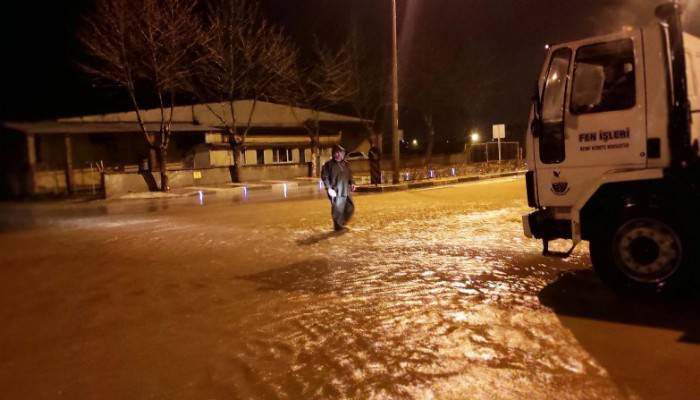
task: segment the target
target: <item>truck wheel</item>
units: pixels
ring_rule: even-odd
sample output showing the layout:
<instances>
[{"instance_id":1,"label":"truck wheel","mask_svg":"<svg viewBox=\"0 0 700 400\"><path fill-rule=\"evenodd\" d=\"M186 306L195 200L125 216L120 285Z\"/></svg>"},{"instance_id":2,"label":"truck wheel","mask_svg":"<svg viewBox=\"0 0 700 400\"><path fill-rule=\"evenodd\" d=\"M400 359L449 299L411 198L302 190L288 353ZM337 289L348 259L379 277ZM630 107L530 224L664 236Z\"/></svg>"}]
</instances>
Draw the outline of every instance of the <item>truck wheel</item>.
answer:
<instances>
[{"instance_id":1,"label":"truck wheel","mask_svg":"<svg viewBox=\"0 0 700 400\"><path fill-rule=\"evenodd\" d=\"M591 241L590 246L591 258L594 269L603 281L619 289L623 288L644 291L665 291L678 289L688 283L691 257L691 249L688 243L688 236L684 234L680 224L675 223L661 215L648 211L638 211L630 210L609 229L600 231Z\"/></svg>"}]
</instances>

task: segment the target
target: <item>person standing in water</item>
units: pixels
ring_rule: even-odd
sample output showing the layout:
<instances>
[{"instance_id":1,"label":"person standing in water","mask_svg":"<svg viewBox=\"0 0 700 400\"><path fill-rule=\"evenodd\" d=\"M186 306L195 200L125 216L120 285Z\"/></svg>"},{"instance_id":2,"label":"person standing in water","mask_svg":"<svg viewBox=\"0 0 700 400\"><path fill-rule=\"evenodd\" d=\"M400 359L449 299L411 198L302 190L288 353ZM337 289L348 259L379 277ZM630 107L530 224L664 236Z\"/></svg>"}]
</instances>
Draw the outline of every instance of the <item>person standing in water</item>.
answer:
<instances>
[{"instance_id":1,"label":"person standing in water","mask_svg":"<svg viewBox=\"0 0 700 400\"><path fill-rule=\"evenodd\" d=\"M327 192L331 205L331 212L334 228L337 231L345 229L354 212L354 205L350 193L356 190L351 170L349 164L345 159L345 149L339 145L333 146L333 154L332 159L328 161L322 166L321 177Z\"/></svg>"}]
</instances>

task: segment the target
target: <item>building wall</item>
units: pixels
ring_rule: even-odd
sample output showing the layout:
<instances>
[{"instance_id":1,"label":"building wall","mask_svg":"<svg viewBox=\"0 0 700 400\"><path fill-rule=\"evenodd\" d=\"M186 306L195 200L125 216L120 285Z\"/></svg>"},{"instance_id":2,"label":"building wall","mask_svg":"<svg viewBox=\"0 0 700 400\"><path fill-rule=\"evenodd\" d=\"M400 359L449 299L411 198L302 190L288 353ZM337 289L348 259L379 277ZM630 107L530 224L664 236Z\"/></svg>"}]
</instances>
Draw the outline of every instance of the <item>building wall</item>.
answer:
<instances>
[{"instance_id":1,"label":"building wall","mask_svg":"<svg viewBox=\"0 0 700 400\"><path fill-rule=\"evenodd\" d=\"M29 166L26 137L22 134L12 131L8 131L0 130L0 198L8 198L28 195L31 191L31 175L29 170Z\"/></svg>"},{"instance_id":2,"label":"building wall","mask_svg":"<svg viewBox=\"0 0 700 400\"><path fill-rule=\"evenodd\" d=\"M105 173L104 180L105 185L104 192L106 198L113 198L125 195L131 193L138 193L158 190L160 183L160 173L114 172L111 173ZM212 185L218 185L232 182L229 167L219 167L199 170L177 170L169 171L168 176L168 181L169 185L172 189L179 188Z\"/></svg>"},{"instance_id":3,"label":"building wall","mask_svg":"<svg viewBox=\"0 0 700 400\"><path fill-rule=\"evenodd\" d=\"M264 164L273 164L273 153L272 149L265 149L264 152Z\"/></svg>"},{"instance_id":4,"label":"building wall","mask_svg":"<svg viewBox=\"0 0 700 400\"><path fill-rule=\"evenodd\" d=\"M232 150L216 150L212 149L210 153L210 162L211 166L228 166L233 164Z\"/></svg>"},{"instance_id":5,"label":"building wall","mask_svg":"<svg viewBox=\"0 0 700 400\"><path fill-rule=\"evenodd\" d=\"M246 150L245 152L246 156L245 154L246 165L254 165L258 163L257 156L257 151L255 150Z\"/></svg>"},{"instance_id":6,"label":"building wall","mask_svg":"<svg viewBox=\"0 0 700 400\"><path fill-rule=\"evenodd\" d=\"M307 163L301 164L283 164L261 165L252 165L243 167L240 172L241 179L243 182L247 182L267 180L288 180L300 177L307 177L309 173L309 167Z\"/></svg>"},{"instance_id":7,"label":"building wall","mask_svg":"<svg viewBox=\"0 0 700 400\"><path fill-rule=\"evenodd\" d=\"M89 134L71 135L71 141L73 152L73 165L75 169L88 168L99 164L107 170L120 170L137 169L140 162L149 157L149 148L142 133L101 133L99 134ZM65 148L63 135L56 134L36 135L37 170L44 171L63 170L65 166ZM190 154L195 146L204 142L204 134L173 134L168 149L167 159L168 163L182 163Z\"/></svg>"},{"instance_id":8,"label":"building wall","mask_svg":"<svg viewBox=\"0 0 700 400\"><path fill-rule=\"evenodd\" d=\"M57 193L61 193L67 191L66 180L66 175L64 170L52 170L48 171L37 171L35 175L35 187L36 193L42 194ZM74 184L78 190L101 190L101 172L94 168L92 169L74 169L73 174Z\"/></svg>"}]
</instances>

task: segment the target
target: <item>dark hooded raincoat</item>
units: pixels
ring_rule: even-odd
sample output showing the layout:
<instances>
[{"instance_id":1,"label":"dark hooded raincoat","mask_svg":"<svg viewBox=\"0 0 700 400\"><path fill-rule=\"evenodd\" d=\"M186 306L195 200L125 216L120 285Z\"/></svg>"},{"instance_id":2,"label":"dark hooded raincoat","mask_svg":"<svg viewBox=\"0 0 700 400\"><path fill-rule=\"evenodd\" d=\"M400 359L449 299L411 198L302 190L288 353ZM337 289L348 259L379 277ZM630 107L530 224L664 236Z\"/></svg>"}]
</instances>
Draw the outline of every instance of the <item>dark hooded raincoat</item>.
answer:
<instances>
[{"instance_id":1,"label":"dark hooded raincoat","mask_svg":"<svg viewBox=\"0 0 700 400\"><path fill-rule=\"evenodd\" d=\"M354 212L354 204L350 195L352 186L354 182L351 170L349 164L345 160L339 161L331 159L322 166L321 177L326 189L332 188L337 193L335 198L328 197L331 202L331 212L335 230L342 229L350 220Z\"/></svg>"}]
</instances>

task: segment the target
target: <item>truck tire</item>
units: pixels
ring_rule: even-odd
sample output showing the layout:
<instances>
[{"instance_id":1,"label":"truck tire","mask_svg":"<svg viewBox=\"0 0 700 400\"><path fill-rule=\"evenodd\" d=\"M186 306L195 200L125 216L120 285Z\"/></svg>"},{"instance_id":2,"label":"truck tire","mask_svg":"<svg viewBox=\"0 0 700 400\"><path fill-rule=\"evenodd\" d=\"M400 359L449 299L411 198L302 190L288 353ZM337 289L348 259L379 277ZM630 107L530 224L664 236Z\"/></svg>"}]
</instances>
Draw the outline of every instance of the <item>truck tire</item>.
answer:
<instances>
[{"instance_id":1,"label":"truck tire","mask_svg":"<svg viewBox=\"0 0 700 400\"><path fill-rule=\"evenodd\" d=\"M690 237L681 224L655 210L643 209L630 209L624 211L620 217L606 229L599 229L590 241L591 260L595 271L602 280L614 288L645 292L665 292L683 289L690 283L693 250L689 242Z\"/></svg>"}]
</instances>

